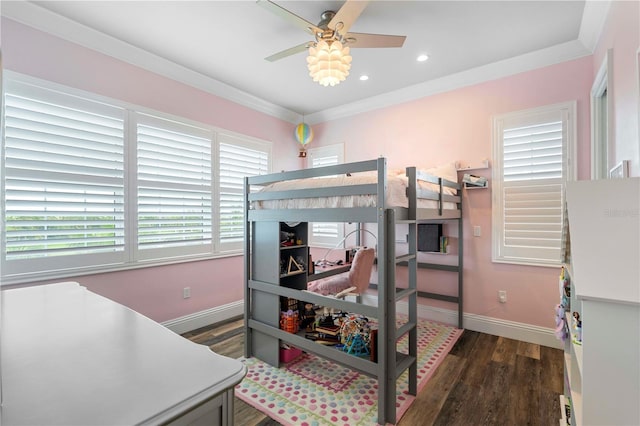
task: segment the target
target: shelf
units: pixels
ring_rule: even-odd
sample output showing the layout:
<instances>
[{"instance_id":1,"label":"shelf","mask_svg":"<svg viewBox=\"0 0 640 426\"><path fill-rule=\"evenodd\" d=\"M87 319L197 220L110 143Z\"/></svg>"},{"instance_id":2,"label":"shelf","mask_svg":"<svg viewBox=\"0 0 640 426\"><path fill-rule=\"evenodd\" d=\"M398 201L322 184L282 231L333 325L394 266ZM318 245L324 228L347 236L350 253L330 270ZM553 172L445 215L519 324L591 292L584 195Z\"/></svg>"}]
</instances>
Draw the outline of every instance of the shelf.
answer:
<instances>
[{"instance_id":1,"label":"shelf","mask_svg":"<svg viewBox=\"0 0 640 426\"><path fill-rule=\"evenodd\" d=\"M568 340L565 350L569 357L566 374L568 385L564 395L571 397L574 424L640 425L640 412L637 405L640 398L640 382L638 378L639 352L628 348L637 348L640 334L640 298L637 285L637 278L640 272L637 260L640 254L638 239L628 237L640 233L640 223L635 214L640 201L640 178L626 178L566 182L566 201L568 222L566 250L570 252L570 264L565 266L571 282L571 314L566 315L567 321L571 325L573 312L579 313L584 327L581 344Z\"/></svg>"},{"instance_id":2,"label":"shelf","mask_svg":"<svg viewBox=\"0 0 640 426\"><path fill-rule=\"evenodd\" d=\"M570 395L568 395L570 399L572 424L582 425L582 418L581 414L582 410L582 397L581 393L573 388L570 388L569 391Z\"/></svg>"},{"instance_id":3,"label":"shelf","mask_svg":"<svg viewBox=\"0 0 640 426\"><path fill-rule=\"evenodd\" d=\"M572 418L574 422L573 424L582 425L582 396L581 392L577 391L572 388L571 391L571 400Z\"/></svg>"},{"instance_id":4,"label":"shelf","mask_svg":"<svg viewBox=\"0 0 640 426\"><path fill-rule=\"evenodd\" d=\"M300 271L295 271L288 273L282 274L281 273L280 278L285 278L298 275L305 273L307 273L307 270L302 270Z\"/></svg>"},{"instance_id":5,"label":"shelf","mask_svg":"<svg viewBox=\"0 0 640 426\"><path fill-rule=\"evenodd\" d=\"M560 425L567 424L567 420L565 406L565 399L563 394L559 395L559 398L561 413Z\"/></svg>"},{"instance_id":6,"label":"shelf","mask_svg":"<svg viewBox=\"0 0 640 426\"><path fill-rule=\"evenodd\" d=\"M567 325L569 332L569 336L566 338L569 339L571 350L576 360L576 364L578 371L582 376L582 345L575 343L572 339L571 327L572 321L572 315L570 311L565 312L565 317Z\"/></svg>"},{"instance_id":7,"label":"shelf","mask_svg":"<svg viewBox=\"0 0 640 426\"><path fill-rule=\"evenodd\" d=\"M305 248L307 246L303 245L294 245L290 246L280 246L280 250L288 250L301 248Z\"/></svg>"},{"instance_id":8,"label":"shelf","mask_svg":"<svg viewBox=\"0 0 640 426\"><path fill-rule=\"evenodd\" d=\"M580 375L582 375L582 370L583 372L582 366L583 352L582 345L577 344L572 341L571 344L572 344L572 348L575 358L578 370Z\"/></svg>"},{"instance_id":9,"label":"shelf","mask_svg":"<svg viewBox=\"0 0 640 426\"><path fill-rule=\"evenodd\" d=\"M572 341L572 321L573 319L571 311L566 311L565 316L566 326L569 332L565 342L565 347L564 358L566 379L566 396L570 398L571 412L571 418L572 424L582 425L582 377L583 373L582 364L582 346L577 344Z\"/></svg>"},{"instance_id":10,"label":"shelf","mask_svg":"<svg viewBox=\"0 0 640 426\"><path fill-rule=\"evenodd\" d=\"M471 185L465 182L463 183L463 187L466 189L487 189L489 186L489 181L486 182L488 183L484 186L481 186Z\"/></svg>"},{"instance_id":11,"label":"shelf","mask_svg":"<svg viewBox=\"0 0 640 426\"><path fill-rule=\"evenodd\" d=\"M483 160L485 161L474 163L461 165L461 164L456 163L456 169L458 172L463 171L476 170L480 170L489 169L490 165L489 160Z\"/></svg>"}]
</instances>

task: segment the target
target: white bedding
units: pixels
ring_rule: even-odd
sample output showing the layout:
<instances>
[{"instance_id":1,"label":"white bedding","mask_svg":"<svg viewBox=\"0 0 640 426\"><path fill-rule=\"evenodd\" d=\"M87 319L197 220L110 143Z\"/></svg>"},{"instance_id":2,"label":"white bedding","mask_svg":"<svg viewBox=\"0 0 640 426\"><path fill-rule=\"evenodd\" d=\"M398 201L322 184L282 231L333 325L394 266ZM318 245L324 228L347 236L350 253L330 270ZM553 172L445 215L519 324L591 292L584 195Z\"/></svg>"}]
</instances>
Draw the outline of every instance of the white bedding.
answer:
<instances>
[{"instance_id":1,"label":"white bedding","mask_svg":"<svg viewBox=\"0 0 640 426\"><path fill-rule=\"evenodd\" d=\"M252 204L254 209L292 209L315 208L337 208L372 207L376 206L376 195L350 195L348 196L338 196L257 201ZM377 183L377 173L362 173L349 176L341 175L336 177L303 179L279 182L267 186L261 191L283 191L297 189L315 188ZM408 183L407 177L403 175L390 175L387 179L387 189L385 203L388 208L399 207L408 208L408 199L406 195L406 190ZM438 201L418 199L418 208L427 208L434 209L438 207ZM437 193L439 186L419 181L418 186L423 189ZM442 209L456 209L456 203L445 202ZM455 189L444 187L445 193L455 195Z\"/></svg>"}]
</instances>

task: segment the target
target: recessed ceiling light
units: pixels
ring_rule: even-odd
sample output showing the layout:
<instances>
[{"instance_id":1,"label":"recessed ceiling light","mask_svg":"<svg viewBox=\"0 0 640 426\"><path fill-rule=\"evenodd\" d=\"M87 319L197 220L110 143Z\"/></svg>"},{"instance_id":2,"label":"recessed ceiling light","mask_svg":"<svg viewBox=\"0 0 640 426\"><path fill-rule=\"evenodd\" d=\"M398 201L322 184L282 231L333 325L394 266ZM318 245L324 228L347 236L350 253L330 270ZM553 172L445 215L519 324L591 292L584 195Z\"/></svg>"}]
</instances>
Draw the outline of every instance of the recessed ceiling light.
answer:
<instances>
[{"instance_id":1,"label":"recessed ceiling light","mask_svg":"<svg viewBox=\"0 0 640 426\"><path fill-rule=\"evenodd\" d=\"M418 56L417 59L418 62L424 62L429 59L429 56L425 54L422 54Z\"/></svg>"},{"instance_id":2,"label":"recessed ceiling light","mask_svg":"<svg viewBox=\"0 0 640 426\"><path fill-rule=\"evenodd\" d=\"M362 81L365 81L369 79L369 76L367 75L361 75L359 79Z\"/></svg>"}]
</instances>

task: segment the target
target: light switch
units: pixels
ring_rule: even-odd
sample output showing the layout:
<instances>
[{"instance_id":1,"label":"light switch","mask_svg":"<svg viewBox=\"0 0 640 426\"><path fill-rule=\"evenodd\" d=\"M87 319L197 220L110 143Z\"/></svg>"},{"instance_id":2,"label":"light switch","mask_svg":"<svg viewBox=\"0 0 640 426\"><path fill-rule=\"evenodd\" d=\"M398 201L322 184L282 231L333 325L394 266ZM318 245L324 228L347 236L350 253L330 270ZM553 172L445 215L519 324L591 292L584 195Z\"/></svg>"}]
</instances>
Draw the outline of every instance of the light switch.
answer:
<instances>
[{"instance_id":1,"label":"light switch","mask_svg":"<svg viewBox=\"0 0 640 426\"><path fill-rule=\"evenodd\" d=\"M481 227L479 226L474 226L473 229L473 234L476 238L477 237L481 236Z\"/></svg>"}]
</instances>

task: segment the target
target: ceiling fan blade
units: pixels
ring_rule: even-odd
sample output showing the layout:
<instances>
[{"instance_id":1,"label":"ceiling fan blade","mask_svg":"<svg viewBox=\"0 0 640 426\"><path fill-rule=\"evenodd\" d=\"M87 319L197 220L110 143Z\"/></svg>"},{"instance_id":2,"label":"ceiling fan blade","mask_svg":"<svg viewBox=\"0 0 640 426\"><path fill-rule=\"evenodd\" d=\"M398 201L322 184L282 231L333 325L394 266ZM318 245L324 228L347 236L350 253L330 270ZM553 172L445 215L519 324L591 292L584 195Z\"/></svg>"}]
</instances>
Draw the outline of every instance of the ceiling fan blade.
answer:
<instances>
[{"instance_id":1,"label":"ceiling fan blade","mask_svg":"<svg viewBox=\"0 0 640 426\"><path fill-rule=\"evenodd\" d=\"M315 25L289 11L286 9L269 0L257 0L258 4L275 14L281 17L312 35L323 32L322 30Z\"/></svg>"},{"instance_id":2,"label":"ceiling fan blade","mask_svg":"<svg viewBox=\"0 0 640 426\"><path fill-rule=\"evenodd\" d=\"M277 53L265 58L265 60L272 62L276 61L295 54L305 51L314 42L305 42L305 43L295 46Z\"/></svg>"},{"instance_id":3,"label":"ceiling fan blade","mask_svg":"<svg viewBox=\"0 0 640 426\"><path fill-rule=\"evenodd\" d=\"M351 26L360 15L369 2L369 0L347 0L345 3L330 21L328 27L333 30L337 30L342 35L346 34ZM342 25L338 24L342 23Z\"/></svg>"},{"instance_id":4,"label":"ceiling fan blade","mask_svg":"<svg viewBox=\"0 0 640 426\"><path fill-rule=\"evenodd\" d=\"M359 48L385 48L402 47L405 40L406 36L359 33L347 33L345 37L348 41L348 46Z\"/></svg>"}]
</instances>

